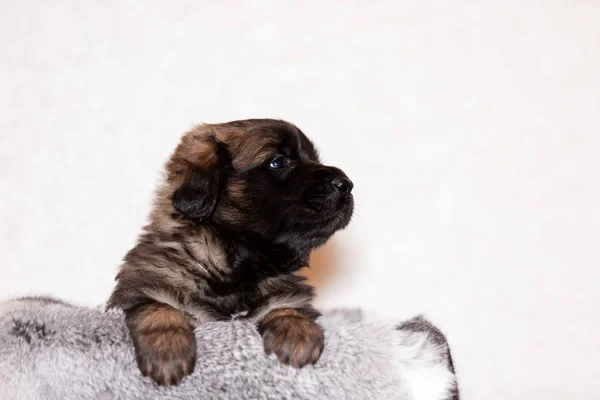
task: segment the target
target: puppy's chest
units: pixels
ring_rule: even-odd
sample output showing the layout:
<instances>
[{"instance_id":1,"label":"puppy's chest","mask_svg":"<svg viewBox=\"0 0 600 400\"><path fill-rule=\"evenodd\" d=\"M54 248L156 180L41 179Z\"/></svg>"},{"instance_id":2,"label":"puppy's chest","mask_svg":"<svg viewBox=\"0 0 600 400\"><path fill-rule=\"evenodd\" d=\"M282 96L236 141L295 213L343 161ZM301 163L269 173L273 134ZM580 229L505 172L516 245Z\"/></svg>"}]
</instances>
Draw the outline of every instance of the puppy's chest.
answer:
<instances>
[{"instance_id":1,"label":"puppy's chest","mask_svg":"<svg viewBox=\"0 0 600 400\"><path fill-rule=\"evenodd\" d=\"M249 260L232 268L227 276L213 277L196 281L198 288L196 301L202 311L203 316L211 320L230 320L234 318L249 320L256 320L268 310L272 309L283 302L291 304L304 304L311 296L311 291L306 291L305 285L299 285L298 278L287 271L283 262L276 263L272 260L264 260Z\"/></svg>"},{"instance_id":2,"label":"puppy's chest","mask_svg":"<svg viewBox=\"0 0 600 400\"><path fill-rule=\"evenodd\" d=\"M229 319L233 316L242 317L249 315L254 310L260 307L266 302L268 302L268 294L261 293L259 286L256 284L250 284L242 282L236 282L224 283L220 282L211 284L206 294L208 295L205 301L210 307L218 319Z\"/></svg>"},{"instance_id":3,"label":"puppy's chest","mask_svg":"<svg viewBox=\"0 0 600 400\"><path fill-rule=\"evenodd\" d=\"M311 299L310 291L304 291L302 286L298 286L284 278L270 278L251 282L246 281L240 282L214 282L203 291L204 295L199 298L198 302L203 310L202 315L210 320L224 320L239 319L257 322L268 312L273 309L284 306L286 307L305 306Z\"/></svg>"}]
</instances>

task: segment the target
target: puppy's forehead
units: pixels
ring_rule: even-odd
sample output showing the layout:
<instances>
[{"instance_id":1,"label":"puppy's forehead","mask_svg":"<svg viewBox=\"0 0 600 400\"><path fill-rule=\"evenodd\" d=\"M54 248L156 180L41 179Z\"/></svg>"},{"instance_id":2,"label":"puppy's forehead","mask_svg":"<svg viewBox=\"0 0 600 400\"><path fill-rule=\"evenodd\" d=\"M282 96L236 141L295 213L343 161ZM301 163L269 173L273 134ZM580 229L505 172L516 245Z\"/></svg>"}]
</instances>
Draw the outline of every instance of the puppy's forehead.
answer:
<instances>
[{"instance_id":1,"label":"puppy's forehead","mask_svg":"<svg viewBox=\"0 0 600 400\"><path fill-rule=\"evenodd\" d=\"M270 159L276 154L281 153L287 154L297 153L301 146L301 142L299 130L294 126L284 121L270 120L247 120L245 121L235 121L231 123L224 124L224 128L228 128L235 127L238 132L227 135L222 135L222 139L229 147L232 157L232 162L235 169L242 170L250 169L266 163Z\"/></svg>"},{"instance_id":2,"label":"puppy's forehead","mask_svg":"<svg viewBox=\"0 0 600 400\"><path fill-rule=\"evenodd\" d=\"M297 127L285 121L268 119L254 119L252 120L243 120L217 124L206 124L198 126L184 136L174 155L173 160L184 159L196 165L205 165L213 163L216 159L217 142L224 143L230 155L232 166L239 171L245 171L264 164L277 154L293 157L302 157L318 162L318 155L312 143Z\"/></svg>"}]
</instances>

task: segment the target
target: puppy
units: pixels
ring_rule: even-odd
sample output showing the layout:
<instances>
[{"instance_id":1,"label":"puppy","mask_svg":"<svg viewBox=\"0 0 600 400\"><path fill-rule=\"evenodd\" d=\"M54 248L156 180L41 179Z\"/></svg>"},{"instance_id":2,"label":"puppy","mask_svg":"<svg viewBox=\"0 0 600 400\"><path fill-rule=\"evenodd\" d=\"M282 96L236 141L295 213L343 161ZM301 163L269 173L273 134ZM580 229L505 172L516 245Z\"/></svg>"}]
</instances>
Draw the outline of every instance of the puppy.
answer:
<instances>
[{"instance_id":1,"label":"puppy","mask_svg":"<svg viewBox=\"0 0 600 400\"><path fill-rule=\"evenodd\" d=\"M352 183L340 169L321 164L313 144L295 125L279 120L257 119L198 126L186 134L167 163L164 182L158 188L148 223L134 248L128 252L117 276L117 285L107 305L124 310L140 371L160 385L177 385L184 376L193 372L196 358L196 344L193 328L208 321L229 320L234 316L256 323L263 340L266 353L274 353L282 363L299 368L317 361L324 347L323 331L314 321L320 314L312 307L313 289L293 273L308 265L309 253L350 222L353 210Z\"/></svg>"}]
</instances>

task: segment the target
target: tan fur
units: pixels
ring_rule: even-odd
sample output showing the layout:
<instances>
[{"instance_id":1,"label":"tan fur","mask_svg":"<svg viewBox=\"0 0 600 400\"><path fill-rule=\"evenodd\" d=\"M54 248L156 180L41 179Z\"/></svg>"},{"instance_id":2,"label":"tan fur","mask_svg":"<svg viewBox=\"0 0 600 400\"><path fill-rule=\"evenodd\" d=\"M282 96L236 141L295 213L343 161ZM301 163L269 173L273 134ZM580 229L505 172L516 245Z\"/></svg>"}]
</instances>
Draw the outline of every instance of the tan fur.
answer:
<instances>
[{"instance_id":1,"label":"tan fur","mask_svg":"<svg viewBox=\"0 0 600 400\"><path fill-rule=\"evenodd\" d=\"M193 371L195 364L195 354L196 346L194 333L190 325L179 311L167 305L157 303L142 307L127 315L126 320L132 338L137 345L136 354L138 364L144 376L152 374L155 381L160 385L170 385L179 383L183 377Z\"/></svg>"},{"instance_id":2,"label":"tan fur","mask_svg":"<svg viewBox=\"0 0 600 400\"><path fill-rule=\"evenodd\" d=\"M266 162L272 151L276 142L276 137L247 135L248 125L214 124L203 124L195 127L184 135L176 149L165 166L165 174L162 182L156 192L154 205L150 218L151 223L146 230L172 231L180 227L181 223L173 220L171 216L175 211L170 200L175 192L189 177L189 167L208 168L216 162L215 144L210 140L211 136L227 144L232 157L233 168L242 171L246 170ZM229 189L235 191L236 185L231 185ZM239 189L244 189L240 184Z\"/></svg>"},{"instance_id":3,"label":"tan fur","mask_svg":"<svg viewBox=\"0 0 600 400\"><path fill-rule=\"evenodd\" d=\"M259 328L263 338L266 354L274 353L281 362L295 367L300 368L308 364L314 364L318 359L324 347L324 337L323 332L319 326L313 321L294 309L288 308L283 308L272 311L265 317Z\"/></svg>"},{"instance_id":4,"label":"tan fur","mask_svg":"<svg viewBox=\"0 0 600 400\"><path fill-rule=\"evenodd\" d=\"M176 310L174 308L155 304L144 309L144 311L140 312L138 323L139 329L144 330L171 329L175 329L186 328L188 325L183 315Z\"/></svg>"}]
</instances>

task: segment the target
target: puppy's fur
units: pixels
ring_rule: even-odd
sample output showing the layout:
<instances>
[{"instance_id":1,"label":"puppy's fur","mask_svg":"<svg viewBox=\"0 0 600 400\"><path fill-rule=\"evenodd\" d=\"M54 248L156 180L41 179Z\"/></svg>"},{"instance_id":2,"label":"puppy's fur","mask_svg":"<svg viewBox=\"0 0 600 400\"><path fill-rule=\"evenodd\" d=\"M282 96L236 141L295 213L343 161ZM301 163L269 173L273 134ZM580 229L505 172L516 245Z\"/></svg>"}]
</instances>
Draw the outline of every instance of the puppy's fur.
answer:
<instances>
[{"instance_id":1,"label":"puppy's fur","mask_svg":"<svg viewBox=\"0 0 600 400\"><path fill-rule=\"evenodd\" d=\"M281 362L297 367L317 362L323 348L323 333L313 320L320 315L311 305L314 290L293 273L307 265L310 251L322 244L334 233L349 223L353 210L352 183L340 169L321 165L313 143L296 127L284 121L264 119L237 121L222 124L202 125L185 134L166 166L165 180L158 188L149 222L136 245L126 256L117 278L117 284L108 305L123 308L141 372L162 385L178 384L184 376L193 371L196 355L193 327L210 320L226 320L236 316L256 323L263 337L266 353L275 353Z\"/></svg>"}]
</instances>

